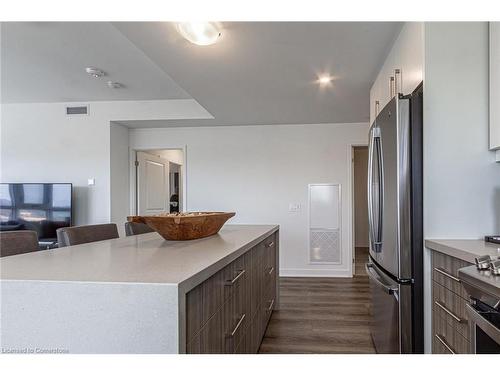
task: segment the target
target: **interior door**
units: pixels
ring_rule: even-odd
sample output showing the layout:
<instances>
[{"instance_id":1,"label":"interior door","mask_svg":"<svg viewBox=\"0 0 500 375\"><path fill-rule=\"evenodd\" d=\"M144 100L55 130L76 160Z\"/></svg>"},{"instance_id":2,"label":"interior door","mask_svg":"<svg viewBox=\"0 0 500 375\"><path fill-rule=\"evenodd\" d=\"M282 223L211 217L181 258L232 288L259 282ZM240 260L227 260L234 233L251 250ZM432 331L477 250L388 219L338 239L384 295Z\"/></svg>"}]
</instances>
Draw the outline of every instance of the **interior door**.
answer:
<instances>
[{"instance_id":1,"label":"interior door","mask_svg":"<svg viewBox=\"0 0 500 375\"><path fill-rule=\"evenodd\" d=\"M169 161L158 156L143 152L137 152L137 215L151 215L170 212L169 193Z\"/></svg>"}]
</instances>

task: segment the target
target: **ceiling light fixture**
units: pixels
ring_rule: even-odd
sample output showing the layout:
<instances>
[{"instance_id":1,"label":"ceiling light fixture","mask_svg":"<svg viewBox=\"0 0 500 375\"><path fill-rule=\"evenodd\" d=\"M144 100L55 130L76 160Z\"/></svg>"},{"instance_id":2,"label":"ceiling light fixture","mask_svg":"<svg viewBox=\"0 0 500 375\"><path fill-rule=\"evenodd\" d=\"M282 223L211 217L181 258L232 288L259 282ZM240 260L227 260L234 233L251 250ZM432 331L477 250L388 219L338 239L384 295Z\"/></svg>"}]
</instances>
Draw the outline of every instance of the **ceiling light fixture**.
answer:
<instances>
[{"instance_id":1,"label":"ceiling light fixture","mask_svg":"<svg viewBox=\"0 0 500 375\"><path fill-rule=\"evenodd\" d=\"M105 75L105 72L97 68L93 67L88 67L85 69L88 74L95 78L99 78Z\"/></svg>"},{"instance_id":2,"label":"ceiling light fixture","mask_svg":"<svg viewBox=\"0 0 500 375\"><path fill-rule=\"evenodd\" d=\"M107 86L110 88L115 88L113 89L121 88L124 86L120 83L119 82L107 81Z\"/></svg>"},{"instance_id":3,"label":"ceiling light fixture","mask_svg":"<svg viewBox=\"0 0 500 375\"><path fill-rule=\"evenodd\" d=\"M203 46L215 44L218 39L221 35L221 28L219 23L213 22L182 22L177 24L177 30L183 37L189 41L194 44Z\"/></svg>"},{"instance_id":4,"label":"ceiling light fixture","mask_svg":"<svg viewBox=\"0 0 500 375\"><path fill-rule=\"evenodd\" d=\"M333 81L333 77L328 74L324 74L319 76L317 82L321 85L328 85Z\"/></svg>"}]
</instances>

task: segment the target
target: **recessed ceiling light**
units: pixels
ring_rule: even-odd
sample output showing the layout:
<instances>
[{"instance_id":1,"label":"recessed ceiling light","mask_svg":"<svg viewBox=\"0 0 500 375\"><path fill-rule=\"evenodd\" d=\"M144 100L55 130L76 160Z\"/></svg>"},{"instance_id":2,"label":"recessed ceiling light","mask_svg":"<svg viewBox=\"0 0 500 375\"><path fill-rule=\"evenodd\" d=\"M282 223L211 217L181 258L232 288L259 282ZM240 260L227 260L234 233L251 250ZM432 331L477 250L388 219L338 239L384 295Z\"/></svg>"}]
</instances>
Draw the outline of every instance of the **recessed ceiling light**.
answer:
<instances>
[{"instance_id":1,"label":"recessed ceiling light","mask_svg":"<svg viewBox=\"0 0 500 375\"><path fill-rule=\"evenodd\" d=\"M328 85L333 81L333 77L331 75L327 74L324 74L319 76L317 82L321 85Z\"/></svg>"},{"instance_id":2,"label":"recessed ceiling light","mask_svg":"<svg viewBox=\"0 0 500 375\"><path fill-rule=\"evenodd\" d=\"M105 72L97 68L93 67L88 67L85 69L88 74L95 78L97 78L101 77L105 75Z\"/></svg>"},{"instance_id":3,"label":"recessed ceiling light","mask_svg":"<svg viewBox=\"0 0 500 375\"><path fill-rule=\"evenodd\" d=\"M198 45L202 45L202 46L214 44L218 39L221 35L221 28L219 24L215 22L183 22L181 23L177 23L177 29L180 34L186 39L192 43Z\"/></svg>"},{"instance_id":4,"label":"recessed ceiling light","mask_svg":"<svg viewBox=\"0 0 500 375\"><path fill-rule=\"evenodd\" d=\"M122 84L118 82L108 81L107 84L108 87L111 88L122 88L123 86Z\"/></svg>"}]
</instances>

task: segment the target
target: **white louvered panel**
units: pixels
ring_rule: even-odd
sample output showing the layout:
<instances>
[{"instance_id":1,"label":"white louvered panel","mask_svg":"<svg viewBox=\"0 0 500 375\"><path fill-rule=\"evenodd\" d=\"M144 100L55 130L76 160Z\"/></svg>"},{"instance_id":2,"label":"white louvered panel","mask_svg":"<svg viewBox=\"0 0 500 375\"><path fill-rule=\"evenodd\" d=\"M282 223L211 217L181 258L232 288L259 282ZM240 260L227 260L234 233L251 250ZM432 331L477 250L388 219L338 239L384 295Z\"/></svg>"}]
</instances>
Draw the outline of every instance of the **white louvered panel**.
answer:
<instances>
[{"instance_id":1,"label":"white louvered panel","mask_svg":"<svg viewBox=\"0 0 500 375\"><path fill-rule=\"evenodd\" d=\"M315 263L319 262L340 263L341 258L340 255L340 235L339 230L310 230L310 261Z\"/></svg>"},{"instance_id":2,"label":"white louvered panel","mask_svg":"<svg viewBox=\"0 0 500 375\"><path fill-rule=\"evenodd\" d=\"M319 263L340 264L342 260L341 235L341 217L340 213L341 195L341 189L339 184L309 184L309 263Z\"/></svg>"}]
</instances>

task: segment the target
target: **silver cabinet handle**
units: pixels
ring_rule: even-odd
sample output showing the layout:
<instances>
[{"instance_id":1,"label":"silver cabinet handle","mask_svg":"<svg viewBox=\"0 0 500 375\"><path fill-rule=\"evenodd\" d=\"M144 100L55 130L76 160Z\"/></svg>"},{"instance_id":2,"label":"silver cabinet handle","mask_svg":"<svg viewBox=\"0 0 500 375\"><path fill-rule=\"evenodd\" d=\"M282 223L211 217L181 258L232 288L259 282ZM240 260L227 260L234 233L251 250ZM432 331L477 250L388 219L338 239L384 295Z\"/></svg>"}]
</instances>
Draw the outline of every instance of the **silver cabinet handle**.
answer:
<instances>
[{"instance_id":1,"label":"silver cabinet handle","mask_svg":"<svg viewBox=\"0 0 500 375\"><path fill-rule=\"evenodd\" d=\"M266 245L267 248L269 248L273 246L274 246L274 241L273 241Z\"/></svg>"},{"instance_id":2,"label":"silver cabinet handle","mask_svg":"<svg viewBox=\"0 0 500 375\"><path fill-rule=\"evenodd\" d=\"M268 308L266 309L269 311L271 311L274 305L275 301L275 299L272 299L270 302L270 304Z\"/></svg>"},{"instance_id":3,"label":"silver cabinet handle","mask_svg":"<svg viewBox=\"0 0 500 375\"><path fill-rule=\"evenodd\" d=\"M230 334L227 334L226 337L234 337L240 327L246 316L246 314L243 314L237 323L235 327Z\"/></svg>"},{"instance_id":4,"label":"silver cabinet handle","mask_svg":"<svg viewBox=\"0 0 500 375\"><path fill-rule=\"evenodd\" d=\"M457 282L461 282L462 281L458 278L439 268L436 268L435 266L434 270L439 273Z\"/></svg>"},{"instance_id":5,"label":"silver cabinet handle","mask_svg":"<svg viewBox=\"0 0 500 375\"><path fill-rule=\"evenodd\" d=\"M456 352L449 346L441 335L437 334L435 334L436 339L438 339L448 351L452 354L456 354Z\"/></svg>"},{"instance_id":6,"label":"silver cabinet handle","mask_svg":"<svg viewBox=\"0 0 500 375\"><path fill-rule=\"evenodd\" d=\"M230 286L234 285L234 284L245 272L244 268L243 270L239 270L237 275L231 280L227 280L225 284L226 286Z\"/></svg>"},{"instance_id":7,"label":"silver cabinet handle","mask_svg":"<svg viewBox=\"0 0 500 375\"><path fill-rule=\"evenodd\" d=\"M271 267L268 272L269 276L270 275L273 273L274 269L274 267Z\"/></svg>"},{"instance_id":8,"label":"silver cabinet handle","mask_svg":"<svg viewBox=\"0 0 500 375\"><path fill-rule=\"evenodd\" d=\"M467 321L466 320L461 318L453 313L452 311L447 308L441 303L437 301L435 301L435 304L439 307L449 315L455 320L459 323L463 323Z\"/></svg>"},{"instance_id":9,"label":"silver cabinet handle","mask_svg":"<svg viewBox=\"0 0 500 375\"><path fill-rule=\"evenodd\" d=\"M395 84L394 82L395 90L395 95L402 93L402 86L401 73L401 69L396 69L394 70L394 74ZM401 89L400 87L401 85Z\"/></svg>"},{"instance_id":10,"label":"silver cabinet handle","mask_svg":"<svg viewBox=\"0 0 500 375\"><path fill-rule=\"evenodd\" d=\"M390 96L391 100L395 95L395 90L396 92L395 85L395 77L393 76L391 76L389 80Z\"/></svg>"}]
</instances>

